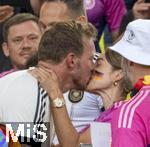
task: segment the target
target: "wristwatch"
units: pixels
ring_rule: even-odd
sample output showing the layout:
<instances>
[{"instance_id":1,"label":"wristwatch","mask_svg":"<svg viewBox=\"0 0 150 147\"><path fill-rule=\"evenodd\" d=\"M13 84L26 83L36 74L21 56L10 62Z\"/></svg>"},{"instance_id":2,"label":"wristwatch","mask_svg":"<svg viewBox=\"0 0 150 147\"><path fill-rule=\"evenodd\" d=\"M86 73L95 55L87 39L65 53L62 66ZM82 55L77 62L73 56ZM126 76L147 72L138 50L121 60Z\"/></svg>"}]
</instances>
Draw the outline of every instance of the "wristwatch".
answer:
<instances>
[{"instance_id":1,"label":"wristwatch","mask_svg":"<svg viewBox=\"0 0 150 147\"><path fill-rule=\"evenodd\" d=\"M64 105L65 105L65 101L64 98L59 98L57 97L56 99L52 100L52 103L53 107L60 108Z\"/></svg>"}]
</instances>

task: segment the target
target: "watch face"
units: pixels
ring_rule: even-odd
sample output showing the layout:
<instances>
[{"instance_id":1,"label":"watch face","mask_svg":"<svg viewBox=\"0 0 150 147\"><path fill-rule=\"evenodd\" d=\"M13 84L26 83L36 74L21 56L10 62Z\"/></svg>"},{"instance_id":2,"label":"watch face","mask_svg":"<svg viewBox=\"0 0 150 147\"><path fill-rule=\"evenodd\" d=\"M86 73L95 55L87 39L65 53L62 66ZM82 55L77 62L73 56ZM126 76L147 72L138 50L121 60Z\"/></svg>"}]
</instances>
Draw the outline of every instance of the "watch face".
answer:
<instances>
[{"instance_id":1,"label":"watch face","mask_svg":"<svg viewBox=\"0 0 150 147\"><path fill-rule=\"evenodd\" d=\"M58 99L57 103L57 107L61 107L63 104L62 100Z\"/></svg>"},{"instance_id":2,"label":"watch face","mask_svg":"<svg viewBox=\"0 0 150 147\"><path fill-rule=\"evenodd\" d=\"M69 95L69 97L68 95L69 99L72 103L76 103L82 100L84 93L84 91L74 89L70 90Z\"/></svg>"},{"instance_id":3,"label":"watch face","mask_svg":"<svg viewBox=\"0 0 150 147\"><path fill-rule=\"evenodd\" d=\"M56 98L54 101L53 99L53 103L54 107L58 107L58 108L63 106L65 104L65 100L62 98Z\"/></svg>"}]
</instances>

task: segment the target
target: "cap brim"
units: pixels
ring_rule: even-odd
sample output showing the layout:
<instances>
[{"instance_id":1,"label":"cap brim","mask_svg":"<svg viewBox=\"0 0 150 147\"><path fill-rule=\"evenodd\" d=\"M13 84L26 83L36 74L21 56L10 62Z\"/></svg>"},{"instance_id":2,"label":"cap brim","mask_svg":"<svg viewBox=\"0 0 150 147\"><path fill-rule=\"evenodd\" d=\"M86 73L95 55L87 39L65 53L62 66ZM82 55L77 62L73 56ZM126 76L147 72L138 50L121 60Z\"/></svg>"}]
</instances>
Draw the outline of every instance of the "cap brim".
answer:
<instances>
[{"instance_id":1,"label":"cap brim","mask_svg":"<svg viewBox=\"0 0 150 147\"><path fill-rule=\"evenodd\" d=\"M144 53L143 54L142 49L135 45L133 45L127 42L120 40L119 42L114 45L110 47L109 48L114 51L115 51L127 59L133 62L144 65L148 65L149 67L150 63L150 53Z\"/></svg>"}]
</instances>

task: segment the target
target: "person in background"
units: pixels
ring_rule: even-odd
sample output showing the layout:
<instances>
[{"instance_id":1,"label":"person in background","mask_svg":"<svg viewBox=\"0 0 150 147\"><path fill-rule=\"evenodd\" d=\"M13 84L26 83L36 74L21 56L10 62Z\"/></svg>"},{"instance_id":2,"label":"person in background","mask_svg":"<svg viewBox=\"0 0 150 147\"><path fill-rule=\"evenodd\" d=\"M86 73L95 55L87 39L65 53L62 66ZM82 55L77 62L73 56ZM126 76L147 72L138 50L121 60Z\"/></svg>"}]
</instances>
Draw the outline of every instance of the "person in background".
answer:
<instances>
[{"instance_id":1,"label":"person in background","mask_svg":"<svg viewBox=\"0 0 150 147\"><path fill-rule=\"evenodd\" d=\"M104 104L105 110L95 121L100 122L107 122L111 123L112 117L113 112L119 107L119 105L114 103L119 101L123 99L127 94L129 92L130 86L127 80L127 79L124 78L124 74L121 68L121 61L122 59L120 55L110 50L107 50L105 54L101 55L98 59L95 67L90 81L87 87L87 90L94 93L101 95ZM67 113L65 103L63 106L59 107L55 107L51 104L49 109L51 109L55 125L57 135L59 140L60 146L66 147L70 146L75 147L79 146L80 143L91 143L91 139L90 130L89 126L88 126L83 130L79 133L76 131L71 122ZM53 102L58 98L56 97L60 97L64 100L63 95L60 90L58 81L56 74L51 70L43 70L39 68L37 68L30 71L30 73L36 78L37 78L43 88L48 92L51 102ZM61 125L64 124L66 125Z\"/></svg>"},{"instance_id":2,"label":"person in background","mask_svg":"<svg viewBox=\"0 0 150 147\"><path fill-rule=\"evenodd\" d=\"M44 0L0 0L0 20L1 18L0 22L1 22L0 25L0 44L2 44L4 40L2 34L2 29L4 21L1 21L4 18L5 21L10 15L11 17L14 13L14 15L18 13L31 13L35 15L39 16L39 11L42 4ZM4 54L2 50L2 46L0 46L0 73L1 73L8 70L10 68L11 64L9 60Z\"/></svg>"},{"instance_id":3,"label":"person in background","mask_svg":"<svg viewBox=\"0 0 150 147\"><path fill-rule=\"evenodd\" d=\"M126 8L124 2L124 0L84 0L84 6L86 10L88 19L88 21L92 23L97 29L98 30L98 34L97 39L95 43L96 47L96 51L99 52L100 52L99 43L99 41L104 30L106 26L107 25L110 33L112 42L114 42L117 38L119 34L120 23L121 23L123 17L126 13ZM108 37L107 35L106 37Z\"/></svg>"},{"instance_id":4,"label":"person in background","mask_svg":"<svg viewBox=\"0 0 150 147\"><path fill-rule=\"evenodd\" d=\"M85 13L84 11L83 4L82 0L74 0L68 1L50 0L44 0L44 1L41 6L41 8L39 14L39 23L41 27L43 32L46 30L51 22L67 21L69 20L86 21ZM27 63L27 67L33 66L37 64L37 59L36 55L34 56L33 56L31 60Z\"/></svg>"},{"instance_id":5,"label":"person in background","mask_svg":"<svg viewBox=\"0 0 150 147\"><path fill-rule=\"evenodd\" d=\"M38 18L35 16L31 14L27 13L19 13L21 14L17 14L9 19L4 23L3 30L3 35L4 41L2 45L3 53L4 51L5 56L9 58L11 63L11 68L10 66L9 70L17 70L24 69L26 66L27 61L37 52L39 43L41 38L42 32L38 23ZM6 75L4 74L9 73L9 71L8 71L1 73L1 76Z\"/></svg>"},{"instance_id":6,"label":"person in background","mask_svg":"<svg viewBox=\"0 0 150 147\"><path fill-rule=\"evenodd\" d=\"M119 35L123 35L121 34L125 32L123 31L125 31L128 24L130 22L137 19L150 19L150 3L146 2L144 1L146 0L137 0L134 4L132 9L128 11L124 17L123 18L120 26Z\"/></svg>"},{"instance_id":7,"label":"person in background","mask_svg":"<svg viewBox=\"0 0 150 147\"><path fill-rule=\"evenodd\" d=\"M52 0L47 0L42 4L39 17L39 21L45 30L49 23L59 21L64 21L72 19L72 20L81 21L86 21L85 11L83 7L83 3L82 0L70 0L66 1Z\"/></svg>"},{"instance_id":8,"label":"person in background","mask_svg":"<svg viewBox=\"0 0 150 147\"><path fill-rule=\"evenodd\" d=\"M133 11L134 20L135 19L150 19L150 3L148 2L145 1L147 0L136 0L138 1L134 4L133 8L132 12Z\"/></svg>"}]
</instances>

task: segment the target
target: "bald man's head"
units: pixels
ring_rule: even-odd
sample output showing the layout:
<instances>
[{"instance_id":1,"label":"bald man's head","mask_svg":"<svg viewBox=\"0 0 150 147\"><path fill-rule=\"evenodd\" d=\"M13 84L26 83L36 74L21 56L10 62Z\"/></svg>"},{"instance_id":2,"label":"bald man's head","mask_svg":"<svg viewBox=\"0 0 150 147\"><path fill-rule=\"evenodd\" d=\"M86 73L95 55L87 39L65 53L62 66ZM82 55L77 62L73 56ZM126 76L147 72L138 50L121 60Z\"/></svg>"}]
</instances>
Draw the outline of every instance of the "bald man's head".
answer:
<instances>
[{"instance_id":1,"label":"bald man's head","mask_svg":"<svg viewBox=\"0 0 150 147\"><path fill-rule=\"evenodd\" d=\"M56 21L65 21L71 19L75 19L73 20L79 19L84 17L85 20L85 12L83 6L83 1L81 0L48 0L43 3L43 4L40 11L40 22L43 26L45 28L50 23Z\"/></svg>"}]
</instances>

